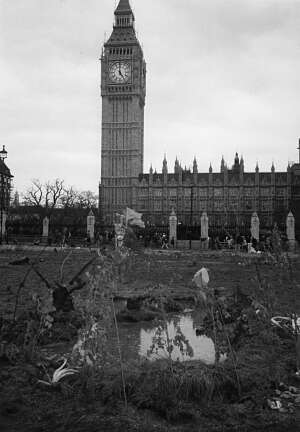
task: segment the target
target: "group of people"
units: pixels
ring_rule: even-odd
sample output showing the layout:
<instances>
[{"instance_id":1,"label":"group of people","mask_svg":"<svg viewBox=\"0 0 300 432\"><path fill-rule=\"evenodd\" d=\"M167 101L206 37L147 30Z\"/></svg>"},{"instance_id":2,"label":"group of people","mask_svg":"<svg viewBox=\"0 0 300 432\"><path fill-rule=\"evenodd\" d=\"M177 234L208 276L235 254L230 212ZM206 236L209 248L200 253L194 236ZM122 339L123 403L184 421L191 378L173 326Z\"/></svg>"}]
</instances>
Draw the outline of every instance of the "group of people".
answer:
<instances>
[{"instance_id":1,"label":"group of people","mask_svg":"<svg viewBox=\"0 0 300 432\"><path fill-rule=\"evenodd\" d=\"M240 234L233 234L226 232L220 234L212 235L207 239L209 249L215 250L230 249L243 252L272 251L279 247L285 250L285 245L287 241L278 230L273 231L261 236L259 241L250 235ZM71 247L78 244L88 247L94 246L99 247L115 243L115 234L113 230L97 231L92 239L88 233L84 239L72 235L70 229L65 228L61 231L48 236L48 245L55 244L64 247ZM167 232L153 231L140 231L132 233L136 242L145 247L149 247L165 249L175 248L176 244L174 237L170 238Z\"/></svg>"},{"instance_id":2,"label":"group of people","mask_svg":"<svg viewBox=\"0 0 300 432\"><path fill-rule=\"evenodd\" d=\"M175 240L173 236L170 240L169 237L166 233L161 233L157 232L152 235L153 236L148 236L147 240L143 243L145 243L145 247L153 246L157 248L165 249L169 249L169 244L173 249L175 246Z\"/></svg>"},{"instance_id":3,"label":"group of people","mask_svg":"<svg viewBox=\"0 0 300 432\"><path fill-rule=\"evenodd\" d=\"M221 240L219 236L214 237L210 242L210 245L212 249L220 250L223 249L236 249L238 250L247 252L248 250L248 244L251 243L255 246L254 243L258 241L257 240L252 238L246 238L246 236L238 235L235 239L232 235L227 235Z\"/></svg>"},{"instance_id":4,"label":"group of people","mask_svg":"<svg viewBox=\"0 0 300 432\"><path fill-rule=\"evenodd\" d=\"M255 238L250 235L249 236L238 234L237 236L233 236L227 233L221 240L219 236L210 239L210 248L215 250L228 249L232 249L237 250L243 252L255 252L259 251L264 252L273 252L277 248L285 249L285 246L287 242L286 238L278 232L273 232L266 235L262 235L259 240L259 241Z\"/></svg>"}]
</instances>

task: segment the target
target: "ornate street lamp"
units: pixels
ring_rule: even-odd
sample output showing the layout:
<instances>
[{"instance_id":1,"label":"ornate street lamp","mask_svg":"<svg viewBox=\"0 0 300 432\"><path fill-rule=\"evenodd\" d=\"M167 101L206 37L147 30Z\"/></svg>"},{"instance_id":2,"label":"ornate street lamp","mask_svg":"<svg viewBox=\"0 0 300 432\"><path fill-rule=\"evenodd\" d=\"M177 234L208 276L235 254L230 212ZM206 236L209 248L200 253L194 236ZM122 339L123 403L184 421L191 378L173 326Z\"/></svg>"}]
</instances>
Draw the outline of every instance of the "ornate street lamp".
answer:
<instances>
[{"instance_id":1,"label":"ornate street lamp","mask_svg":"<svg viewBox=\"0 0 300 432\"><path fill-rule=\"evenodd\" d=\"M0 193L1 193L0 200L0 244L2 244L3 238L3 215L5 203L5 178L4 173L5 172L1 171L0 175L0 179L1 185L0 183L1 188ZM3 161L7 158L7 150L6 152L5 147L3 144L3 148L0 152L0 160Z\"/></svg>"},{"instance_id":2,"label":"ornate street lamp","mask_svg":"<svg viewBox=\"0 0 300 432\"><path fill-rule=\"evenodd\" d=\"M4 145L3 146L3 147L1 151L0 152L0 158L3 162L7 157L7 152Z\"/></svg>"}]
</instances>

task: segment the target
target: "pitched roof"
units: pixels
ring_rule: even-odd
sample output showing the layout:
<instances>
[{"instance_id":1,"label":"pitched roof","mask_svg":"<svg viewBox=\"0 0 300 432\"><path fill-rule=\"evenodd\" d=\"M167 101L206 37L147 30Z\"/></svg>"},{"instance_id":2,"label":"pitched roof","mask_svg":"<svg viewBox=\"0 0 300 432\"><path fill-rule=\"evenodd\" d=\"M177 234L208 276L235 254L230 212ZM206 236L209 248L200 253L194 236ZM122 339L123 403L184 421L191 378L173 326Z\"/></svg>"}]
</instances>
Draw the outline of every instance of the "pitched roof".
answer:
<instances>
[{"instance_id":1,"label":"pitched roof","mask_svg":"<svg viewBox=\"0 0 300 432\"><path fill-rule=\"evenodd\" d=\"M3 174L4 176L12 178L14 176L12 176L10 171L8 167L6 165L2 159L0 159L0 174Z\"/></svg>"},{"instance_id":2,"label":"pitched roof","mask_svg":"<svg viewBox=\"0 0 300 432\"><path fill-rule=\"evenodd\" d=\"M129 0L120 0L118 5L115 11L115 14L133 13L131 7L129 3Z\"/></svg>"},{"instance_id":3,"label":"pitched roof","mask_svg":"<svg viewBox=\"0 0 300 432\"><path fill-rule=\"evenodd\" d=\"M133 27L114 27L114 29L110 37L106 43L105 42L105 46L114 45L118 46L118 45L126 43L127 45L131 44L139 45L138 39L137 39L135 31Z\"/></svg>"}]
</instances>

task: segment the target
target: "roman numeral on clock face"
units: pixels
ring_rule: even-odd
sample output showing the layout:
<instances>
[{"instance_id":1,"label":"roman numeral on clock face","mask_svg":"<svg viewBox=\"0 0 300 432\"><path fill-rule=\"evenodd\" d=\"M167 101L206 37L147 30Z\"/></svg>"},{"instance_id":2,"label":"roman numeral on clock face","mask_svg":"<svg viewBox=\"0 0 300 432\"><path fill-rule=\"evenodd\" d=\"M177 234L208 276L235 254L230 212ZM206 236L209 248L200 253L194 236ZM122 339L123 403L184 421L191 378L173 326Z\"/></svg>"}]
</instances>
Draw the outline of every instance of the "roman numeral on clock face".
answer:
<instances>
[{"instance_id":1,"label":"roman numeral on clock face","mask_svg":"<svg viewBox=\"0 0 300 432\"><path fill-rule=\"evenodd\" d=\"M109 70L109 78L111 82L116 83L125 83L129 81L131 73L131 68L129 63L121 61L118 61L111 64L110 63Z\"/></svg>"}]
</instances>

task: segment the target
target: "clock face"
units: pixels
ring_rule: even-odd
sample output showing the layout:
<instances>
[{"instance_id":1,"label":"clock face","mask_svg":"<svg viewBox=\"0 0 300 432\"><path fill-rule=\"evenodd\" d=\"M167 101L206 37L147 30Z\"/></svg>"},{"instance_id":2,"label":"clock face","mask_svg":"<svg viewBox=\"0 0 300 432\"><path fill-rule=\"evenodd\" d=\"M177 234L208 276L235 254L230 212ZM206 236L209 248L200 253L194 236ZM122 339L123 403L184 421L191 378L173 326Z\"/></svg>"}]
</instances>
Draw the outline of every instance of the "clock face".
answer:
<instances>
[{"instance_id":1,"label":"clock face","mask_svg":"<svg viewBox=\"0 0 300 432\"><path fill-rule=\"evenodd\" d=\"M111 82L119 84L128 82L130 80L131 72L131 68L129 63L121 61L117 61L117 62L112 63L109 68L109 78Z\"/></svg>"}]
</instances>

